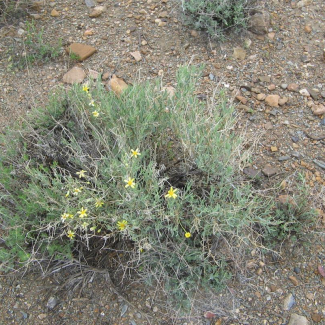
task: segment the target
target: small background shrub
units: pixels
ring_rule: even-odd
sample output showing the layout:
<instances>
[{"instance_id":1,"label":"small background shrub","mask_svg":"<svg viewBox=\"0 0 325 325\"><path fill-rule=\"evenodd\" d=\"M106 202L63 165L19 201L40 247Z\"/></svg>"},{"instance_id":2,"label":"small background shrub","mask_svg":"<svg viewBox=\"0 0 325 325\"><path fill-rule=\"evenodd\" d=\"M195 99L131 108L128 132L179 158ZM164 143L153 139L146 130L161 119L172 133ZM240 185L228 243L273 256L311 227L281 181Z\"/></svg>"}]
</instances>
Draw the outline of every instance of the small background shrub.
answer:
<instances>
[{"instance_id":1,"label":"small background shrub","mask_svg":"<svg viewBox=\"0 0 325 325\"><path fill-rule=\"evenodd\" d=\"M199 101L194 94L201 68L193 67L181 67L177 74L177 85L174 97L163 91L159 82L129 87L119 98L112 92L107 92L100 83L87 86L75 86L68 91L59 91L52 98L48 107L36 109L28 120L2 137L4 153L0 162L0 209L4 246L0 251L0 259L8 267L14 267L16 263L27 265L41 262L77 258L80 262L107 269L114 275L139 279L149 284L157 284L180 302L188 302L193 290L200 287L212 289L220 288L254 247L262 247L265 234L274 234L279 224L273 198L262 197L247 181L243 181L238 171L245 154L240 140L234 133L234 112L222 92L216 93L208 102Z\"/></svg>"},{"instance_id":2,"label":"small background shrub","mask_svg":"<svg viewBox=\"0 0 325 325\"><path fill-rule=\"evenodd\" d=\"M238 29L245 27L246 25L248 9L251 9L252 0L182 0L182 7L185 14L185 21L193 26L197 29L202 29L207 31L209 35L215 38L223 38L225 31L231 28Z\"/></svg>"}]
</instances>

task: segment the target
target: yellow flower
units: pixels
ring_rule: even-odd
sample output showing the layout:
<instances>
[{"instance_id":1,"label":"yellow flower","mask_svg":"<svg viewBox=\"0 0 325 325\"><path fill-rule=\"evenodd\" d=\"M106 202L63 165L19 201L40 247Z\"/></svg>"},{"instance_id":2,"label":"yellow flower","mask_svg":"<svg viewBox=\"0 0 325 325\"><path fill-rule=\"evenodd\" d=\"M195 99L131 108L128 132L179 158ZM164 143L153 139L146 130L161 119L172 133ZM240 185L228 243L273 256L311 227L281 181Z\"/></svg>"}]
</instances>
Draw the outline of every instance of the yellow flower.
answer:
<instances>
[{"instance_id":1,"label":"yellow flower","mask_svg":"<svg viewBox=\"0 0 325 325\"><path fill-rule=\"evenodd\" d=\"M136 150L131 149L131 156L135 158L138 158L136 157L141 155L141 153L139 151L138 147Z\"/></svg>"},{"instance_id":2,"label":"yellow flower","mask_svg":"<svg viewBox=\"0 0 325 325\"><path fill-rule=\"evenodd\" d=\"M76 173L79 177L80 178L85 178L85 173L87 173L87 171L83 170L80 171Z\"/></svg>"},{"instance_id":3,"label":"yellow flower","mask_svg":"<svg viewBox=\"0 0 325 325\"><path fill-rule=\"evenodd\" d=\"M104 202L103 200L99 199L97 199L95 203L95 207L97 207L98 208L103 206Z\"/></svg>"},{"instance_id":4,"label":"yellow flower","mask_svg":"<svg viewBox=\"0 0 325 325\"><path fill-rule=\"evenodd\" d=\"M173 187L171 187L167 194L164 196L167 198L171 198L176 199L177 195L175 194L177 190L178 189L173 189Z\"/></svg>"},{"instance_id":5,"label":"yellow flower","mask_svg":"<svg viewBox=\"0 0 325 325\"><path fill-rule=\"evenodd\" d=\"M64 221L70 217L71 216L67 213L65 213L61 215L61 221L64 222L66 222Z\"/></svg>"},{"instance_id":6,"label":"yellow flower","mask_svg":"<svg viewBox=\"0 0 325 325\"><path fill-rule=\"evenodd\" d=\"M99 115L99 112L96 110L92 112L92 114L96 119Z\"/></svg>"},{"instance_id":7,"label":"yellow flower","mask_svg":"<svg viewBox=\"0 0 325 325\"><path fill-rule=\"evenodd\" d=\"M190 232L186 232L185 235L186 238L190 238L191 237L191 233Z\"/></svg>"},{"instance_id":8,"label":"yellow flower","mask_svg":"<svg viewBox=\"0 0 325 325\"><path fill-rule=\"evenodd\" d=\"M88 93L89 92L89 88L87 84L84 84L82 90Z\"/></svg>"},{"instance_id":9,"label":"yellow flower","mask_svg":"<svg viewBox=\"0 0 325 325\"><path fill-rule=\"evenodd\" d=\"M83 218L87 216L87 209L85 209L82 207L80 211L76 212L78 213L80 218Z\"/></svg>"},{"instance_id":10,"label":"yellow flower","mask_svg":"<svg viewBox=\"0 0 325 325\"><path fill-rule=\"evenodd\" d=\"M81 194L82 188L74 188L73 193L74 195L78 195L80 192Z\"/></svg>"},{"instance_id":11,"label":"yellow flower","mask_svg":"<svg viewBox=\"0 0 325 325\"><path fill-rule=\"evenodd\" d=\"M117 225L119 229L120 230L122 231L126 229L128 222L126 220L122 220L122 221L117 222Z\"/></svg>"},{"instance_id":12,"label":"yellow flower","mask_svg":"<svg viewBox=\"0 0 325 325\"><path fill-rule=\"evenodd\" d=\"M65 196L65 197L69 197L70 193L70 191L67 191L66 195Z\"/></svg>"},{"instance_id":13,"label":"yellow flower","mask_svg":"<svg viewBox=\"0 0 325 325\"><path fill-rule=\"evenodd\" d=\"M125 186L125 188L129 187L133 188L135 187L134 178L132 180L130 177L126 180L123 181L127 183Z\"/></svg>"},{"instance_id":14,"label":"yellow flower","mask_svg":"<svg viewBox=\"0 0 325 325\"><path fill-rule=\"evenodd\" d=\"M90 223L84 222L83 222L81 226L82 228L86 230L89 224Z\"/></svg>"},{"instance_id":15,"label":"yellow flower","mask_svg":"<svg viewBox=\"0 0 325 325\"><path fill-rule=\"evenodd\" d=\"M67 233L67 236L71 239L73 239L75 237L75 233L73 231L69 230Z\"/></svg>"}]
</instances>

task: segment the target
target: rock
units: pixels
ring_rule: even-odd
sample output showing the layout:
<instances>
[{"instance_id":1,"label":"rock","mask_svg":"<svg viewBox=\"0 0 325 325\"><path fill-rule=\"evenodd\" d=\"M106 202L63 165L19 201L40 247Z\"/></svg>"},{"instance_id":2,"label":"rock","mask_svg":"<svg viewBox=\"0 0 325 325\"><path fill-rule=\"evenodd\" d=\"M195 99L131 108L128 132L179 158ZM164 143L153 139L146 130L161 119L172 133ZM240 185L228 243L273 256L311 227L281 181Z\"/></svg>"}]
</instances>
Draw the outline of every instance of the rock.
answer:
<instances>
[{"instance_id":1,"label":"rock","mask_svg":"<svg viewBox=\"0 0 325 325\"><path fill-rule=\"evenodd\" d=\"M325 98L325 91L322 91L321 94L322 98Z\"/></svg>"},{"instance_id":2,"label":"rock","mask_svg":"<svg viewBox=\"0 0 325 325\"><path fill-rule=\"evenodd\" d=\"M310 97L310 94L307 89L302 89L298 92L303 96L306 97Z\"/></svg>"},{"instance_id":3,"label":"rock","mask_svg":"<svg viewBox=\"0 0 325 325\"><path fill-rule=\"evenodd\" d=\"M95 70L89 69L89 70L88 74L91 79L95 80L99 79L100 75L100 74L99 72Z\"/></svg>"},{"instance_id":4,"label":"rock","mask_svg":"<svg viewBox=\"0 0 325 325\"><path fill-rule=\"evenodd\" d=\"M257 78L259 79L258 80L261 82L270 83L271 81L271 77L269 76L261 76Z\"/></svg>"},{"instance_id":5,"label":"rock","mask_svg":"<svg viewBox=\"0 0 325 325\"><path fill-rule=\"evenodd\" d=\"M298 279L294 276L289 276L289 280L293 283L294 286L298 286L299 284L299 283Z\"/></svg>"},{"instance_id":6,"label":"rock","mask_svg":"<svg viewBox=\"0 0 325 325\"><path fill-rule=\"evenodd\" d=\"M63 79L63 82L71 84L78 83L82 83L86 76L86 74L84 70L82 68L75 66L65 74L64 75L62 81Z\"/></svg>"},{"instance_id":7,"label":"rock","mask_svg":"<svg viewBox=\"0 0 325 325\"><path fill-rule=\"evenodd\" d=\"M282 156L278 158L278 161L282 162L280 161L285 161L290 160L291 157L289 156Z\"/></svg>"},{"instance_id":8,"label":"rock","mask_svg":"<svg viewBox=\"0 0 325 325\"><path fill-rule=\"evenodd\" d=\"M296 6L297 8L301 8L309 5L314 1L312 0L302 0L298 2Z\"/></svg>"},{"instance_id":9,"label":"rock","mask_svg":"<svg viewBox=\"0 0 325 325\"><path fill-rule=\"evenodd\" d=\"M263 35L267 33L270 23L270 17L269 13L260 11L255 11L251 17L249 18L248 25L248 30L255 34L259 35Z\"/></svg>"},{"instance_id":10,"label":"rock","mask_svg":"<svg viewBox=\"0 0 325 325\"><path fill-rule=\"evenodd\" d=\"M298 143L300 140L301 139L297 136L292 136L291 139L294 143Z\"/></svg>"},{"instance_id":11,"label":"rock","mask_svg":"<svg viewBox=\"0 0 325 325\"><path fill-rule=\"evenodd\" d=\"M278 150L279 149L275 146L271 146L271 148L270 148L272 152L277 152Z\"/></svg>"},{"instance_id":12,"label":"rock","mask_svg":"<svg viewBox=\"0 0 325 325\"><path fill-rule=\"evenodd\" d=\"M262 175L261 174L260 170L255 169L251 167L246 167L243 169L243 173L247 176L252 179L257 178L258 178Z\"/></svg>"},{"instance_id":13,"label":"rock","mask_svg":"<svg viewBox=\"0 0 325 325\"><path fill-rule=\"evenodd\" d=\"M195 30L191 30L190 33L192 37L197 37L198 36L198 32Z\"/></svg>"},{"instance_id":14,"label":"rock","mask_svg":"<svg viewBox=\"0 0 325 325\"><path fill-rule=\"evenodd\" d=\"M318 100L319 96L319 91L317 91L313 89L308 89L308 91L310 95L314 100Z\"/></svg>"},{"instance_id":15,"label":"rock","mask_svg":"<svg viewBox=\"0 0 325 325\"><path fill-rule=\"evenodd\" d=\"M106 9L104 6L97 6L89 13L89 17L92 18L96 18L100 16Z\"/></svg>"},{"instance_id":16,"label":"rock","mask_svg":"<svg viewBox=\"0 0 325 325\"><path fill-rule=\"evenodd\" d=\"M58 299L57 298L52 296L53 297L50 297L47 303L46 307L51 310L55 308L56 307L58 303Z\"/></svg>"},{"instance_id":17,"label":"rock","mask_svg":"<svg viewBox=\"0 0 325 325\"><path fill-rule=\"evenodd\" d=\"M267 87L269 91L272 91L276 89L276 86L273 84L271 84Z\"/></svg>"},{"instance_id":18,"label":"rock","mask_svg":"<svg viewBox=\"0 0 325 325\"><path fill-rule=\"evenodd\" d=\"M43 314L39 314L37 317L41 320L45 319L47 316L47 314L41 313Z\"/></svg>"},{"instance_id":19,"label":"rock","mask_svg":"<svg viewBox=\"0 0 325 325\"><path fill-rule=\"evenodd\" d=\"M120 96L123 92L128 86L124 81L123 79L119 78L115 75L113 75L111 79L108 83L109 86L114 93L118 96Z\"/></svg>"},{"instance_id":20,"label":"rock","mask_svg":"<svg viewBox=\"0 0 325 325\"><path fill-rule=\"evenodd\" d=\"M159 13L158 17L161 18L167 18L168 16L168 15L167 11L162 11L164 12Z\"/></svg>"},{"instance_id":21,"label":"rock","mask_svg":"<svg viewBox=\"0 0 325 325\"><path fill-rule=\"evenodd\" d=\"M136 52L130 52L130 53L137 62L141 61L142 57L140 52L138 51L134 51Z\"/></svg>"},{"instance_id":22,"label":"rock","mask_svg":"<svg viewBox=\"0 0 325 325\"><path fill-rule=\"evenodd\" d=\"M304 29L306 33L311 33L312 29L313 28L309 25L305 25Z\"/></svg>"},{"instance_id":23,"label":"rock","mask_svg":"<svg viewBox=\"0 0 325 325\"><path fill-rule=\"evenodd\" d=\"M85 0L85 3L88 8L91 8L96 6L96 3L92 0Z\"/></svg>"},{"instance_id":24,"label":"rock","mask_svg":"<svg viewBox=\"0 0 325 325\"><path fill-rule=\"evenodd\" d=\"M86 36L91 36L95 33L91 30L86 30L83 35Z\"/></svg>"},{"instance_id":25,"label":"rock","mask_svg":"<svg viewBox=\"0 0 325 325\"><path fill-rule=\"evenodd\" d=\"M246 48L246 49L250 48L250 47L252 43L251 39L245 39L244 44L244 48Z\"/></svg>"},{"instance_id":26,"label":"rock","mask_svg":"<svg viewBox=\"0 0 325 325\"><path fill-rule=\"evenodd\" d=\"M295 314L291 314L290 319L288 325L309 325L309 322L306 317Z\"/></svg>"},{"instance_id":27,"label":"rock","mask_svg":"<svg viewBox=\"0 0 325 325\"><path fill-rule=\"evenodd\" d=\"M268 38L272 40L275 38L275 32L272 32L268 33Z\"/></svg>"},{"instance_id":28,"label":"rock","mask_svg":"<svg viewBox=\"0 0 325 325\"><path fill-rule=\"evenodd\" d=\"M235 98L243 104L245 104L243 105L247 104L247 99L243 96L239 95L238 94Z\"/></svg>"},{"instance_id":29,"label":"rock","mask_svg":"<svg viewBox=\"0 0 325 325\"><path fill-rule=\"evenodd\" d=\"M265 176L270 177L278 173L278 169L268 164L269 165L267 165L263 168L262 172Z\"/></svg>"},{"instance_id":30,"label":"rock","mask_svg":"<svg viewBox=\"0 0 325 325\"><path fill-rule=\"evenodd\" d=\"M52 17L56 17L60 16L60 13L55 9L53 9L50 14Z\"/></svg>"},{"instance_id":31,"label":"rock","mask_svg":"<svg viewBox=\"0 0 325 325\"><path fill-rule=\"evenodd\" d=\"M317 116L325 114L325 106L322 104L315 105L315 104L311 106L311 111L312 109L313 114Z\"/></svg>"},{"instance_id":32,"label":"rock","mask_svg":"<svg viewBox=\"0 0 325 325\"><path fill-rule=\"evenodd\" d=\"M294 92L298 92L299 85L294 83L292 83L287 86L287 90Z\"/></svg>"},{"instance_id":33,"label":"rock","mask_svg":"<svg viewBox=\"0 0 325 325\"><path fill-rule=\"evenodd\" d=\"M246 56L246 52L243 48L239 47L237 47L233 49L233 55L235 59L240 60L244 60Z\"/></svg>"},{"instance_id":34,"label":"rock","mask_svg":"<svg viewBox=\"0 0 325 325\"><path fill-rule=\"evenodd\" d=\"M291 293L287 295L283 301L283 310L287 311L289 310L295 305L295 301L294 297ZM292 325L294 324L296 323L292 323Z\"/></svg>"},{"instance_id":35,"label":"rock","mask_svg":"<svg viewBox=\"0 0 325 325\"><path fill-rule=\"evenodd\" d=\"M25 30L21 28L19 28L17 32L18 36L22 36L25 32Z\"/></svg>"},{"instance_id":36,"label":"rock","mask_svg":"<svg viewBox=\"0 0 325 325\"><path fill-rule=\"evenodd\" d=\"M266 104L272 107L277 107L279 106L279 102L280 96L278 95L268 95L267 97L266 95L265 102Z\"/></svg>"},{"instance_id":37,"label":"rock","mask_svg":"<svg viewBox=\"0 0 325 325\"><path fill-rule=\"evenodd\" d=\"M287 90L288 84L283 83L279 86L281 86L281 88L285 90L286 88Z\"/></svg>"},{"instance_id":38,"label":"rock","mask_svg":"<svg viewBox=\"0 0 325 325\"><path fill-rule=\"evenodd\" d=\"M321 317L323 316L315 312L311 314L311 317L313 321L317 323L321 321L323 317Z\"/></svg>"},{"instance_id":39,"label":"rock","mask_svg":"<svg viewBox=\"0 0 325 325\"><path fill-rule=\"evenodd\" d=\"M279 103L280 106L282 106L286 104L288 102L289 98L287 97L282 97L284 98L280 98L278 103Z\"/></svg>"},{"instance_id":40,"label":"rock","mask_svg":"<svg viewBox=\"0 0 325 325\"><path fill-rule=\"evenodd\" d=\"M261 101L265 100L266 96L265 94L258 94L257 97L258 100Z\"/></svg>"},{"instance_id":41,"label":"rock","mask_svg":"<svg viewBox=\"0 0 325 325\"><path fill-rule=\"evenodd\" d=\"M236 107L239 109L244 110L244 111L249 113L253 113L254 111L253 109L245 105L241 104Z\"/></svg>"},{"instance_id":42,"label":"rock","mask_svg":"<svg viewBox=\"0 0 325 325\"><path fill-rule=\"evenodd\" d=\"M79 60L82 61L83 61L92 55L96 52L96 49L93 47L85 44L79 43L73 43L65 49L68 54L72 53L78 56Z\"/></svg>"}]
</instances>

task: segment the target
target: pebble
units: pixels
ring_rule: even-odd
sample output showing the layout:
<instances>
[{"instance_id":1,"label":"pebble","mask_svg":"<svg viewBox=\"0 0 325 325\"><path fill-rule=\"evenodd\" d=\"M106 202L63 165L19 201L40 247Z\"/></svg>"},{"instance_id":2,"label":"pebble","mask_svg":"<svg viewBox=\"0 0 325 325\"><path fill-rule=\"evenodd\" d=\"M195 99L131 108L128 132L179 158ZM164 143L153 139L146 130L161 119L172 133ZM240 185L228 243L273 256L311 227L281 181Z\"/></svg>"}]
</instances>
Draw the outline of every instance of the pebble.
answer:
<instances>
[{"instance_id":1,"label":"pebble","mask_svg":"<svg viewBox=\"0 0 325 325\"><path fill-rule=\"evenodd\" d=\"M292 136L291 139L294 143L298 143L299 141L300 140L298 136Z\"/></svg>"},{"instance_id":2,"label":"pebble","mask_svg":"<svg viewBox=\"0 0 325 325\"><path fill-rule=\"evenodd\" d=\"M300 272L300 268L298 267L294 267L293 271L297 274L301 273Z\"/></svg>"},{"instance_id":3,"label":"pebble","mask_svg":"<svg viewBox=\"0 0 325 325\"><path fill-rule=\"evenodd\" d=\"M322 91L321 94L322 97L325 98L325 91Z\"/></svg>"},{"instance_id":4,"label":"pebble","mask_svg":"<svg viewBox=\"0 0 325 325\"><path fill-rule=\"evenodd\" d=\"M275 90L276 86L275 84L271 84L267 87L269 91L271 91Z\"/></svg>"},{"instance_id":5,"label":"pebble","mask_svg":"<svg viewBox=\"0 0 325 325\"><path fill-rule=\"evenodd\" d=\"M85 79L86 75L85 71L82 68L75 66L65 74L64 73L63 79L62 77L63 82L71 84L78 83L80 83Z\"/></svg>"},{"instance_id":6,"label":"pebble","mask_svg":"<svg viewBox=\"0 0 325 325\"><path fill-rule=\"evenodd\" d=\"M53 9L50 14L52 17L56 17L60 16L59 12L55 9Z\"/></svg>"},{"instance_id":7,"label":"pebble","mask_svg":"<svg viewBox=\"0 0 325 325\"><path fill-rule=\"evenodd\" d=\"M292 83L287 86L287 90L294 92L298 92L299 86L298 84Z\"/></svg>"},{"instance_id":8,"label":"pebble","mask_svg":"<svg viewBox=\"0 0 325 325\"><path fill-rule=\"evenodd\" d=\"M321 126L325 126L325 118L323 118L320 123Z\"/></svg>"},{"instance_id":9,"label":"pebble","mask_svg":"<svg viewBox=\"0 0 325 325\"><path fill-rule=\"evenodd\" d=\"M237 94L236 99L242 103L242 104L246 105L247 104L247 100L244 96L238 95Z\"/></svg>"},{"instance_id":10,"label":"pebble","mask_svg":"<svg viewBox=\"0 0 325 325\"><path fill-rule=\"evenodd\" d=\"M317 116L325 114L325 106L321 104L317 104L319 105L313 105L312 104L311 109L313 113L313 114Z\"/></svg>"},{"instance_id":11,"label":"pebble","mask_svg":"<svg viewBox=\"0 0 325 325\"><path fill-rule=\"evenodd\" d=\"M306 33L311 33L312 29L313 28L309 25L305 25L304 29Z\"/></svg>"},{"instance_id":12,"label":"pebble","mask_svg":"<svg viewBox=\"0 0 325 325\"><path fill-rule=\"evenodd\" d=\"M310 97L310 94L307 89L302 89L298 92L303 96L306 97Z\"/></svg>"},{"instance_id":13,"label":"pebble","mask_svg":"<svg viewBox=\"0 0 325 325\"><path fill-rule=\"evenodd\" d=\"M287 97L282 97L284 98L280 98L279 101L279 105L282 106L286 104L288 102L289 98Z\"/></svg>"},{"instance_id":14,"label":"pebble","mask_svg":"<svg viewBox=\"0 0 325 325\"><path fill-rule=\"evenodd\" d=\"M321 321L323 317L319 313L313 312L311 315L312 320L317 323Z\"/></svg>"},{"instance_id":15,"label":"pebble","mask_svg":"<svg viewBox=\"0 0 325 325\"><path fill-rule=\"evenodd\" d=\"M268 95L267 97L266 95L265 102L266 104L272 107L277 107L279 106L279 102L280 96L278 95Z\"/></svg>"},{"instance_id":16,"label":"pebble","mask_svg":"<svg viewBox=\"0 0 325 325\"><path fill-rule=\"evenodd\" d=\"M299 284L299 283L298 279L294 276L289 276L289 280L294 284L292 285L298 286Z\"/></svg>"},{"instance_id":17,"label":"pebble","mask_svg":"<svg viewBox=\"0 0 325 325\"><path fill-rule=\"evenodd\" d=\"M292 293L291 293L287 295L283 301L283 310L287 311L291 309L295 304L295 299Z\"/></svg>"},{"instance_id":18,"label":"pebble","mask_svg":"<svg viewBox=\"0 0 325 325\"><path fill-rule=\"evenodd\" d=\"M265 176L270 177L278 173L278 169L277 168L270 165L266 165L263 169L262 172Z\"/></svg>"},{"instance_id":19,"label":"pebble","mask_svg":"<svg viewBox=\"0 0 325 325\"><path fill-rule=\"evenodd\" d=\"M50 297L48 301L46 307L47 305L47 308L51 310L55 308L58 303L58 299L57 298L52 296L53 297Z\"/></svg>"},{"instance_id":20,"label":"pebble","mask_svg":"<svg viewBox=\"0 0 325 325\"><path fill-rule=\"evenodd\" d=\"M37 317L41 320L45 319L47 316L47 314L41 313L43 314L39 314Z\"/></svg>"},{"instance_id":21,"label":"pebble","mask_svg":"<svg viewBox=\"0 0 325 325\"><path fill-rule=\"evenodd\" d=\"M283 90L287 89L288 86L289 85L284 83L280 85L282 89L285 89Z\"/></svg>"},{"instance_id":22,"label":"pebble","mask_svg":"<svg viewBox=\"0 0 325 325\"><path fill-rule=\"evenodd\" d=\"M96 18L100 16L105 10L106 8L103 6L97 6L89 13L89 17L92 18Z\"/></svg>"},{"instance_id":23,"label":"pebble","mask_svg":"<svg viewBox=\"0 0 325 325\"><path fill-rule=\"evenodd\" d=\"M290 160L291 157L289 156L282 156L278 158L278 161L282 162L280 161L285 161Z\"/></svg>"},{"instance_id":24,"label":"pebble","mask_svg":"<svg viewBox=\"0 0 325 325\"><path fill-rule=\"evenodd\" d=\"M288 325L309 325L309 322L306 317L295 314L291 314L290 319Z\"/></svg>"},{"instance_id":25,"label":"pebble","mask_svg":"<svg viewBox=\"0 0 325 325\"><path fill-rule=\"evenodd\" d=\"M258 100L261 101L265 100L266 96L266 94L258 94L257 97Z\"/></svg>"}]
</instances>

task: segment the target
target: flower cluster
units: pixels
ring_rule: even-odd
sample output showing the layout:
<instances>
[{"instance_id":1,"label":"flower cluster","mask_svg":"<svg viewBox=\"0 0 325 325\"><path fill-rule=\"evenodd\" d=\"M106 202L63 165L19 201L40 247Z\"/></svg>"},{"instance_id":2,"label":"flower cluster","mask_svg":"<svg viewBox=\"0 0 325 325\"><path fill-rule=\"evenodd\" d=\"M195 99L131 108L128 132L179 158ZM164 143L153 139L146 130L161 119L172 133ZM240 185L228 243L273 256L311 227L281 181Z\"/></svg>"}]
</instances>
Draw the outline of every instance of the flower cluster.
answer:
<instances>
[{"instance_id":1,"label":"flower cluster","mask_svg":"<svg viewBox=\"0 0 325 325\"><path fill-rule=\"evenodd\" d=\"M96 104L89 91L89 86L86 84L84 84L82 90L87 93L89 100L89 106L93 108L92 115L93 117L98 118L100 114L100 112L97 104Z\"/></svg>"}]
</instances>

